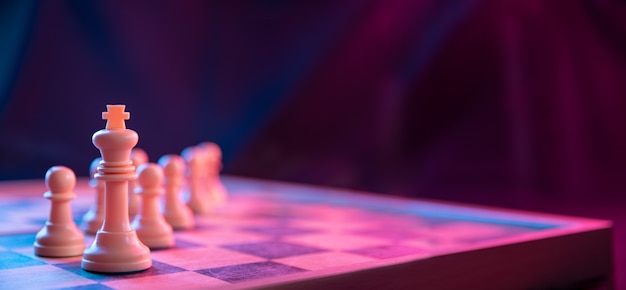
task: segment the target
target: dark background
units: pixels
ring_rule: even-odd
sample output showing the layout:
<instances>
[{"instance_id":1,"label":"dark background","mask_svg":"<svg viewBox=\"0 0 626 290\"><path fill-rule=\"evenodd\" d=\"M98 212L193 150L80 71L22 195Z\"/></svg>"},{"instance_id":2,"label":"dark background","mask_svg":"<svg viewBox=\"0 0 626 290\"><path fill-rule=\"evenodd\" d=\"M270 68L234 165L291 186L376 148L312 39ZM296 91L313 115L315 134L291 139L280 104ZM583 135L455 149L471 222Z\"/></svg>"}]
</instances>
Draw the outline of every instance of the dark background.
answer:
<instances>
[{"instance_id":1,"label":"dark background","mask_svg":"<svg viewBox=\"0 0 626 290\"><path fill-rule=\"evenodd\" d=\"M578 1L570 0L536 1L469 0L465 1L353 0L331 1L0 1L0 180L42 178L49 166L66 165L85 177L91 160L99 154L91 142L91 134L105 126L99 115L107 104L126 104L132 116L126 125L140 134L139 146L147 151L152 161L203 141L216 141L224 151L224 173L373 191L382 193L453 200L610 219L616 221L616 260L619 285L626 285L626 189L626 2L614 0Z\"/></svg>"}]
</instances>

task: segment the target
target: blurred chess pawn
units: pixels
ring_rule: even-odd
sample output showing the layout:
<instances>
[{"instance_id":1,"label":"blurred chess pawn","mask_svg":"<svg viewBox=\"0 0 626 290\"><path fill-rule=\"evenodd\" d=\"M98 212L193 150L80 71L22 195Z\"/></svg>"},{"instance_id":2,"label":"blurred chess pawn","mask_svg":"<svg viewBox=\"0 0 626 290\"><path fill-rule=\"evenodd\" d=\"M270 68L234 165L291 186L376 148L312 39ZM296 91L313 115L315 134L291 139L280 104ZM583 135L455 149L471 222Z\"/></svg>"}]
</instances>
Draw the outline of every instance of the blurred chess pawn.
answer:
<instances>
[{"instance_id":1,"label":"blurred chess pawn","mask_svg":"<svg viewBox=\"0 0 626 290\"><path fill-rule=\"evenodd\" d=\"M63 166L54 166L49 169L45 176L45 183L48 190L43 196L51 201L51 208L49 218L45 225L36 235L36 240L34 243L34 250L36 255L50 257L63 257L78 256L82 255L85 247L84 236L73 221L70 202L77 197L73 190L76 183L76 176L72 170Z\"/></svg>"},{"instance_id":2,"label":"blurred chess pawn","mask_svg":"<svg viewBox=\"0 0 626 290\"><path fill-rule=\"evenodd\" d=\"M128 199L129 217L131 221L138 212L139 204L139 196L133 193L137 185L137 180L129 182ZM143 149L139 148L132 149L130 158L136 171L138 170L139 166L148 162L149 160L147 153Z\"/></svg>"},{"instance_id":3,"label":"blurred chess pawn","mask_svg":"<svg viewBox=\"0 0 626 290\"><path fill-rule=\"evenodd\" d=\"M163 168L164 174L165 200L163 210L164 219L172 226L174 230L181 230L193 228L195 224L193 213L189 207L183 203L180 197L184 180L185 168L185 163L181 156L173 154L163 156L158 160L158 164Z\"/></svg>"},{"instance_id":4,"label":"blurred chess pawn","mask_svg":"<svg viewBox=\"0 0 626 290\"><path fill-rule=\"evenodd\" d=\"M163 170L159 165L152 163L147 163L139 166L137 171L138 175L138 185L135 190L135 194L140 196L140 205L139 210L131 225L135 230L141 242L151 249L168 248L174 245L173 229L166 221L160 211L159 198L164 192L162 185L163 177Z\"/></svg>"},{"instance_id":5,"label":"blurred chess pawn","mask_svg":"<svg viewBox=\"0 0 626 290\"><path fill-rule=\"evenodd\" d=\"M228 196L226 188L223 185L220 179L220 172L222 168L222 152L220 147L216 143L210 142L203 142L198 145L198 148L203 151L205 168L205 184L210 197L214 204L219 205L226 203Z\"/></svg>"},{"instance_id":6,"label":"blurred chess pawn","mask_svg":"<svg viewBox=\"0 0 626 290\"><path fill-rule=\"evenodd\" d=\"M193 147L193 146L184 149L181 154L187 165L187 191L185 197L186 205L192 210L194 214L201 215L209 213L213 207L213 202L206 185L206 176L205 155L203 150L198 147Z\"/></svg>"},{"instance_id":7,"label":"blurred chess pawn","mask_svg":"<svg viewBox=\"0 0 626 290\"><path fill-rule=\"evenodd\" d=\"M82 229L88 234L93 235L100 229L104 220L104 182L100 180L94 179L94 174L96 173L97 167L102 159L103 158L97 158L92 161L90 168L90 177L91 179L89 184L94 190L96 194L96 199L94 205L93 203L88 212L83 216L81 224Z\"/></svg>"}]
</instances>

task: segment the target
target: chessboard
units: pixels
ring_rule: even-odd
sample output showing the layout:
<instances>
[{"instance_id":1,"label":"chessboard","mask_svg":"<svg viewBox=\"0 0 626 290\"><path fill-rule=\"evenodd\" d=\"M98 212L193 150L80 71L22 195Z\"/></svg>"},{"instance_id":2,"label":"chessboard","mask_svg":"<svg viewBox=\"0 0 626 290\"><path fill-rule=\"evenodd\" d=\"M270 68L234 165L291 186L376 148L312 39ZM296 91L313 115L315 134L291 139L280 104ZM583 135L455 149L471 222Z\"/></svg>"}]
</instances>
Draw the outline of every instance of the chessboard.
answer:
<instances>
[{"instance_id":1,"label":"chessboard","mask_svg":"<svg viewBox=\"0 0 626 290\"><path fill-rule=\"evenodd\" d=\"M50 204L42 195L46 190L43 180L0 182L0 289L140 289L157 288L180 289L247 289L251 288L294 289L320 289L327 286L336 289L515 289L612 288L612 229L609 221L519 211L400 197L296 184L227 176L222 179L229 193L228 203L214 208L209 214L197 216L195 229L175 232L175 247L151 252L153 266L146 271L128 274L98 274L81 270L81 257L61 258L45 258L34 255L33 244L36 234L46 222ZM87 179L79 179L75 191L78 197L72 201L73 217L77 223L95 199ZM87 246L94 236L85 235Z\"/></svg>"}]
</instances>

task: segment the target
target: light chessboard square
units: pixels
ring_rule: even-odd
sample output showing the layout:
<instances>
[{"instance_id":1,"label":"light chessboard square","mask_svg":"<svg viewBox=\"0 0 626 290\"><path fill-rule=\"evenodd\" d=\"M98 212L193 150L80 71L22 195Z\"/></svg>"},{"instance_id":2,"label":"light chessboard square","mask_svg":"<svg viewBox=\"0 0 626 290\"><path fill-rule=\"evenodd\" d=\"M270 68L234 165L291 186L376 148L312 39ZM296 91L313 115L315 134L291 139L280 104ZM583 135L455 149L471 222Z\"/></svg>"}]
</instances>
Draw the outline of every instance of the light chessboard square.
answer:
<instances>
[{"instance_id":1,"label":"light chessboard square","mask_svg":"<svg viewBox=\"0 0 626 290\"><path fill-rule=\"evenodd\" d=\"M239 264L245 264L266 261L266 259L261 257L256 256L223 248L212 246L184 249L173 249L165 251L156 251L151 253L152 258L155 260L185 269L190 270L195 270L228 266Z\"/></svg>"}]
</instances>

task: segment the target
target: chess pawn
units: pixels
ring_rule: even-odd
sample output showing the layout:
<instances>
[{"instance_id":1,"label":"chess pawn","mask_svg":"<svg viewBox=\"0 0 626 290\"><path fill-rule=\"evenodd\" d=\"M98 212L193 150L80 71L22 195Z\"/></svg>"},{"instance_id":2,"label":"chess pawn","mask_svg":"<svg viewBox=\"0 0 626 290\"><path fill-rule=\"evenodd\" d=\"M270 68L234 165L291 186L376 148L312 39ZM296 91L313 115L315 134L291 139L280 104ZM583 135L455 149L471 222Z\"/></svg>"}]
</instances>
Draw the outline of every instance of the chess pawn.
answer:
<instances>
[{"instance_id":1,"label":"chess pawn","mask_svg":"<svg viewBox=\"0 0 626 290\"><path fill-rule=\"evenodd\" d=\"M104 182L101 181L94 178L94 174L96 173L97 167L102 159L101 158L97 158L92 161L90 168L90 175L91 179L89 183L90 187L92 187L96 193L96 202L92 205L87 213L83 216L81 224L82 229L88 234L95 235L98 230L101 227L104 220Z\"/></svg>"},{"instance_id":2,"label":"chess pawn","mask_svg":"<svg viewBox=\"0 0 626 290\"><path fill-rule=\"evenodd\" d=\"M129 188L128 192L129 196L128 198L129 214L129 218L132 220L138 211L139 206L139 202L140 197L134 193L135 189L137 186L137 181L129 181ZM131 152L131 160L136 170L139 166L148 162L149 160L147 153L143 149L139 148L134 148Z\"/></svg>"},{"instance_id":3,"label":"chess pawn","mask_svg":"<svg viewBox=\"0 0 626 290\"><path fill-rule=\"evenodd\" d=\"M164 174L165 198L163 213L164 217L168 223L172 226L174 230L181 230L193 228L195 224L193 213L189 207L184 204L180 198L180 193L184 182L185 166L184 160L178 155L171 154L163 156L158 160L158 164L163 168Z\"/></svg>"},{"instance_id":4,"label":"chess pawn","mask_svg":"<svg viewBox=\"0 0 626 290\"><path fill-rule=\"evenodd\" d=\"M206 172L203 160L204 158L203 151L196 147L190 147L183 150L182 155L187 164L187 174L188 186L186 198L186 203L193 212L194 213L200 215L206 214L210 212L212 208L212 203L204 182L206 179Z\"/></svg>"},{"instance_id":5,"label":"chess pawn","mask_svg":"<svg viewBox=\"0 0 626 290\"><path fill-rule=\"evenodd\" d=\"M216 143L210 142L204 142L198 145L204 152L205 157L206 179L207 190L214 204L220 205L226 203L227 199L227 192L220 179L219 173L222 168L222 152L220 148Z\"/></svg>"},{"instance_id":6,"label":"chess pawn","mask_svg":"<svg viewBox=\"0 0 626 290\"><path fill-rule=\"evenodd\" d=\"M138 175L138 186L135 190L135 194L141 195L139 211L131 225L135 230L140 240L151 249L168 248L174 245L173 229L166 221L160 211L159 202L159 197L164 191L162 186L163 176L163 170L157 164L151 163L141 164L137 171Z\"/></svg>"},{"instance_id":7,"label":"chess pawn","mask_svg":"<svg viewBox=\"0 0 626 290\"><path fill-rule=\"evenodd\" d=\"M211 159L217 163L214 164L217 172L221 171L222 167L221 161L222 157L222 152L220 146L213 142L203 142L199 144L198 143L198 148L200 148L205 151L205 152L209 157L209 159Z\"/></svg>"},{"instance_id":8,"label":"chess pawn","mask_svg":"<svg viewBox=\"0 0 626 290\"><path fill-rule=\"evenodd\" d=\"M44 193L44 197L51 200L51 207L49 219L41 230L37 233L34 245L35 254L39 256L54 257L58 257L81 256L85 247L84 237L72 219L72 215L70 205L70 201L76 198L76 194L72 191L76 183L76 176L72 170L63 166L54 166L49 169L45 176L45 183L48 191Z\"/></svg>"}]
</instances>

